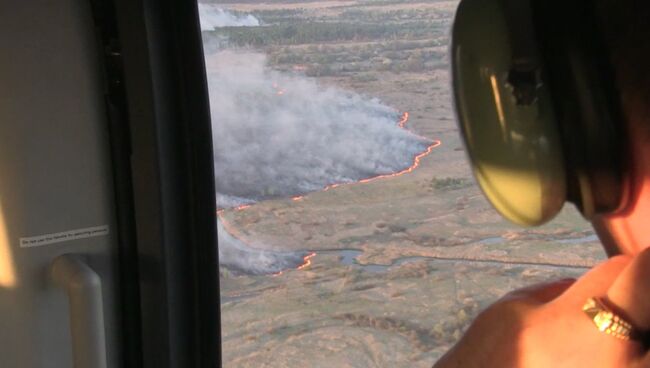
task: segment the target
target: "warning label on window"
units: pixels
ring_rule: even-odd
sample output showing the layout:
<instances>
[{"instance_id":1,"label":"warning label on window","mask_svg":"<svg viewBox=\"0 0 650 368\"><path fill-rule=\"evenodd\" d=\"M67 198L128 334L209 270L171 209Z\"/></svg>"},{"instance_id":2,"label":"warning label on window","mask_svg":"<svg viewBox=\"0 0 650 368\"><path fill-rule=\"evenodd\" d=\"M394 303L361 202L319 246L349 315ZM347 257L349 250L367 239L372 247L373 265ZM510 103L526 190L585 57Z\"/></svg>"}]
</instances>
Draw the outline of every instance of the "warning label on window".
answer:
<instances>
[{"instance_id":1,"label":"warning label on window","mask_svg":"<svg viewBox=\"0 0 650 368\"><path fill-rule=\"evenodd\" d=\"M80 239L102 236L108 235L109 231L109 225L103 225L101 226L91 227L66 231L63 232L47 234L29 237L22 237L19 239L20 247L26 248L29 247L34 247L57 243Z\"/></svg>"}]
</instances>

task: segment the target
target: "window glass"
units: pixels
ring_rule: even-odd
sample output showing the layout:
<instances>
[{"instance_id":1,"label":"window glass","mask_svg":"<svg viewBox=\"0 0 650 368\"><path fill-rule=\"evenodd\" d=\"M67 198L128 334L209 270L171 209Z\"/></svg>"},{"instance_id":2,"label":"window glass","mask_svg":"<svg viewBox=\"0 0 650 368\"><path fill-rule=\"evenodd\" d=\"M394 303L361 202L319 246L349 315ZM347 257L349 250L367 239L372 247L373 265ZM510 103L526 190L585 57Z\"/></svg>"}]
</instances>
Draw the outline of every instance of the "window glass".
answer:
<instances>
[{"instance_id":1,"label":"window glass","mask_svg":"<svg viewBox=\"0 0 650 368\"><path fill-rule=\"evenodd\" d=\"M429 367L459 338L474 316L482 309L511 289L550 279L579 275L605 256L594 232L573 208L566 208L551 224L528 230L507 223L490 207L474 183L457 130L451 99L448 47L451 24L458 1L402 0L266 1L242 0L224 3L204 1L199 4L212 111L217 192L224 367Z\"/></svg>"}]
</instances>

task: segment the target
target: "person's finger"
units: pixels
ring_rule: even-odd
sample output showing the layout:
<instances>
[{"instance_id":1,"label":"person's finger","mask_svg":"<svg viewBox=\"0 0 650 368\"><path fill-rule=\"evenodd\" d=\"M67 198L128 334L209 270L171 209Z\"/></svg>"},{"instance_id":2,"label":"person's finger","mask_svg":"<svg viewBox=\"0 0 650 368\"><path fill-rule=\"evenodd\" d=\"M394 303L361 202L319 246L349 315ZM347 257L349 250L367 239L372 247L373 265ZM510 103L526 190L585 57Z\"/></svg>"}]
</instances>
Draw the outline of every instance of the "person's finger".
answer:
<instances>
[{"instance_id":1,"label":"person's finger","mask_svg":"<svg viewBox=\"0 0 650 368\"><path fill-rule=\"evenodd\" d=\"M577 280L573 278L569 278L567 279L559 280L535 291L534 296L536 299L543 303L549 302L565 292L568 288L572 286Z\"/></svg>"},{"instance_id":2,"label":"person's finger","mask_svg":"<svg viewBox=\"0 0 650 368\"><path fill-rule=\"evenodd\" d=\"M607 299L634 327L644 331L650 330L650 249L647 249L637 255L629 265L623 270L619 276L607 291Z\"/></svg>"},{"instance_id":3,"label":"person's finger","mask_svg":"<svg viewBox=\"0 0 650 368\"><path fill-rule=\"evenodd\" d=\"M567 289L558 302L567 305L574 305L580 307L586 302L587 298L605 296L607 292L623 270L626 268L631 261L632 257L622 255L613 257L594 267L581 277Z\"/></svg>"},{"instance_id":4,"label":"person's finger","mask_svg":"<svg viewBox=\"0 0 650 368\"><path fill-rule=\"evenodd\" d=\"M577 280L572 278L567 278L533 285L515 290L507 294L503 299L531 299L540 303L546 303L554 299L560 295L572 285Z\"/></svg>"}]
</instances>

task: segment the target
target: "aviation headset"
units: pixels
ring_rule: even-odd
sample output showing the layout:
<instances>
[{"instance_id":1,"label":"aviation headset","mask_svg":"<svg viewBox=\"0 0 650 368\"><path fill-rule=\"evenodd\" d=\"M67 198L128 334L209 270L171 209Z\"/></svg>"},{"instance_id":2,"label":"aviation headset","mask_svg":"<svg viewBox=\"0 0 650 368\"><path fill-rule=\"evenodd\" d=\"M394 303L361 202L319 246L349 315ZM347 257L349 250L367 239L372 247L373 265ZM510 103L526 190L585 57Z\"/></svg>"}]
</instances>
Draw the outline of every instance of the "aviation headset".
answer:
<instances>
[{"instance_id":1,"label":"aviation headset","mask_svg":"<svg viewBox=\"0 0 650 368\"><path fill-rule=\"evenodd\" d=\"M565 201L573 202L588 220L594 215L615 212L626 200L622 162L622 115L618 102L608 52L597 25L594 6L591 1L573 0L463 0L458 8L452 34L452 67L454 94L460 128L476 179L489 201L507 219L525 226L539 225L551 219L560 211Z\"/></svg>"}]
</instances>

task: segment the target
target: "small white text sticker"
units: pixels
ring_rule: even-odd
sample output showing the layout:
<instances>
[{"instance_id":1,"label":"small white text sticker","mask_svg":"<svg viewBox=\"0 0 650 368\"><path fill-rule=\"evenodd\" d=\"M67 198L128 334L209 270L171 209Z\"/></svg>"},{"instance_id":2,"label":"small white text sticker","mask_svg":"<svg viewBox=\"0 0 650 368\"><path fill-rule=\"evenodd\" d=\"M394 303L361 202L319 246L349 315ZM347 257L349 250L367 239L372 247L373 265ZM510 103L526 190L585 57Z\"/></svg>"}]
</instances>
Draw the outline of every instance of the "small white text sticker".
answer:
<instances>
[{"instance_id":1,"label":"small white text sticker","mask_svg":"<svg viewBox=\"0 0 650 368\"><path fill-rule=\"evenodd\" d=\"M108 235L109 231L109 225L101 225L103 226L98 226L72 230L56 233L47 234L29 237L22 237L19 239L20 247L24 248L29 247L34 247L80 239L102 236Z\"/></svg>"}]
</instances>

